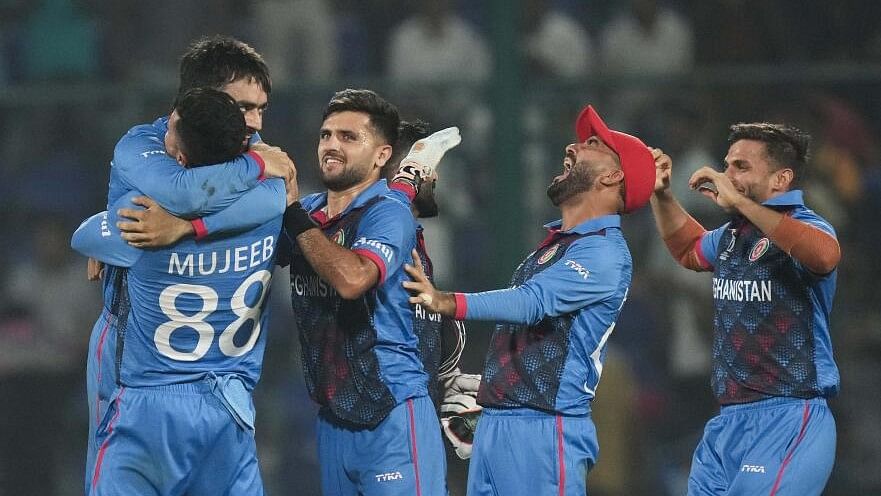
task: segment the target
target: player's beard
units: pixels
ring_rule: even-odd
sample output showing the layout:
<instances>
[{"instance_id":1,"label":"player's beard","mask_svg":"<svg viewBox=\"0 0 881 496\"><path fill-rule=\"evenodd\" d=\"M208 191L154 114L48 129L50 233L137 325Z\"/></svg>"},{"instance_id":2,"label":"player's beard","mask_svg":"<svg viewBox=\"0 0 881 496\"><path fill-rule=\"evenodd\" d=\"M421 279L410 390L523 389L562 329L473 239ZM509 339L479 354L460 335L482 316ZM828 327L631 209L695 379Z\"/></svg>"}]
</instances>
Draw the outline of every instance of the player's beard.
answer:
<instances>
[{"instance_id":1,"label":"player's beard","mask_svg":"<svg viewBox=\"0 0 881 496\"><path fill-rule=\"evenodd\" d=\"M367 174L366 172L361 171L354 167L347 167L337 175L329 178L322 171L321 176L322 182L327 189L333 191L344 191L360 183L366 178Z\"/></svg>"},{"instance_id":2,"label":"player's beard","mask_svg":"<svg viewBox=\"0 0 881 496\"><path fill-rule=\"evenodd\" d=\"M576 163L570 170L567 176L560 180L550 184L547 189L547 194L554 206L559 206L575 196L588 190L596 178L597 174L591 172L585 163Z\"/></svg>"}]
</instances>

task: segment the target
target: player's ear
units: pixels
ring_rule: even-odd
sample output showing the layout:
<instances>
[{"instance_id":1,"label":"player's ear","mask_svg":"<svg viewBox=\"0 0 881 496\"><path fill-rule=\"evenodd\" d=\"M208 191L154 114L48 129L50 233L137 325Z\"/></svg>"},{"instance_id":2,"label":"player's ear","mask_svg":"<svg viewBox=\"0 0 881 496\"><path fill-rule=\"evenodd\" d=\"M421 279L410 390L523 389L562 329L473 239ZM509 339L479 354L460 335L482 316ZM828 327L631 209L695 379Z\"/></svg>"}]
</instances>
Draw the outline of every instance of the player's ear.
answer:
<instances>
[{"instance_id":1,"label":"player's ear","mask_svg":"<svg viewBox=\"0 0 881 496\"><path fill-rule=\"evenodd\" d=\"M772 185L773 189L778 190L788 190L794 178L794 171L789 168L784 168L776 171L772 180Z\"/></svg>"},{"instance_id":2,"label":"player's ear","mask_svg":"<svg viewBox=\"0 0 881 496\"><path fill-rule=\"evenodd\" d=\"M603 186L613 186L623 182L624 178L624 174L622 169L618 168L618 169L611 170L606 173L601 175L599 178L599 180Z\"/></svg>"},{"instance_id":3,"label":"player's ear","mask_svg":"<svg viewBox=\"0 0 881 496\"><path fill-rule=\"evenodd\" d=\"M393 149L391 145L380 145L375 164L380 168L384 166L391 157Z\"/></svg>"},{"instance_id":4,"label":"player's ear","mask_svg":"<svg viewBox=\"0 0 881 496\"><path fill-rule=\"evenodd\" d=\"M185 167L187 167L188 161L186 156L183 151L179 151L175 157L179 164Z\"/></svg>"}]
</instances>

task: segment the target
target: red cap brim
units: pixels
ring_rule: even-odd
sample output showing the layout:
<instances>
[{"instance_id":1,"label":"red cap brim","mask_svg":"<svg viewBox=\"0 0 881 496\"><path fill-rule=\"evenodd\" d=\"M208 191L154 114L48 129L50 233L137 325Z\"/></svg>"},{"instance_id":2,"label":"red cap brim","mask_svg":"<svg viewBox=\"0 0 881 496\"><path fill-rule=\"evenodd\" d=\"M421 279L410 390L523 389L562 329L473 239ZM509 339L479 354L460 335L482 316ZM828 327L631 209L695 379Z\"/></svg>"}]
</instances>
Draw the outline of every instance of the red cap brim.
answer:
<instances>
[{"instance_id":1,"label":"red cap brim","mask_svg":"<svg viewBox=\"0 0 881 496\"><path fill-rule=\"evenodd\" d=\"M637 137L614 130L610 130L591 105L587 105L579 115L576 121L576 134L579 142L583 142L592 136L597 136L618 155L624 175L625 187L625 201L624 212L629 213L641 208L647 204L654 189L655 179L655 169L654 160L648 147Z\"/></svg>"}]
</instances>

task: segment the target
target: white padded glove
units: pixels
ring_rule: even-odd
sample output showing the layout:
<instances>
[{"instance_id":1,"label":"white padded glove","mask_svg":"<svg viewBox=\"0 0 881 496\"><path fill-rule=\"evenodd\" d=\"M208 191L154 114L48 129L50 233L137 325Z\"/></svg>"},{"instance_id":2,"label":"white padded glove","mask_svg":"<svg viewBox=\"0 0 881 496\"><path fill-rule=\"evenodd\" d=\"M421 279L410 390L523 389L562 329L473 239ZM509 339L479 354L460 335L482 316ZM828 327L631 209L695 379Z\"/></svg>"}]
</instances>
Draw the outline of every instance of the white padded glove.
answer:
<instances>
[{"instance_id":1,"label":"white padded glove","mask_svg":"<svg viewBox=\"0 0 881 496\"><path fill-rule=\"evenodd\" d=\"M477 391L479 387L481 376L474 374L460 374L457 370L442 380L444 388L444 396L441 408L441 423L445 436L453 447L457 455L462 459L470 458L473 445L473 437L482 408L476 403Z\"/></svg>"},{"instance_id":2,"label":"white padded glove","mask_svg":"<svg viewBox=\"0 0 881 496\"><path fill-rule=\"evenodd\" d=\"M441 160L446 152L461 143L461 138L458 127L449 127L432 134L415 142L408 153L401 161L397 172L391 181L405 182L414 187L417 191L423 181L436 175L436 170Z\"/></svg>"}]
</instances>

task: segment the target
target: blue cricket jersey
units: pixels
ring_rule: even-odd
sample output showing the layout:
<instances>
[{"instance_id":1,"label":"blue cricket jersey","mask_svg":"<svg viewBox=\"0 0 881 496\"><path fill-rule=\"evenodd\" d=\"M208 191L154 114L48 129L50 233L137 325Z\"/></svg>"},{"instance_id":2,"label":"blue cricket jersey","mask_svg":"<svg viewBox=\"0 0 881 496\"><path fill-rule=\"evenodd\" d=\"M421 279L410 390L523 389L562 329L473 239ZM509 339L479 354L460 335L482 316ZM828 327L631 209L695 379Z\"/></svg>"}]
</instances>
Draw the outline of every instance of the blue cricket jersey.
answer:
<instances>
[{"instance_id":1,"label":"blue cricket jersey","mask_svg":"<svg viewBox=\"0 0 881 496\"><path fill-rule=\"evenodd\" d=\"M756 227L742 216L704 234L698 245L698 253L704 266L713 268L714 331L712 390L721 404L745 403L778 396L805 398L835 396L839 387L840 377L833 355L829 326L829 318L836 286L837 269L826 275L814 274L776 246ZM804 205L802 191L792 190L768 200L762 204L835 236L835 231L829 223Z\"/></svg>"},{"instance_id":2,"label":"blue cricket jersey","mask_svg":"<svg viewBox=\"0 0 881 496\"><path fill-rule=\"evenodd\" d=\"M205 215L220 211L256 185L262 176L264 167L259 155L252 153L245 153L226 163L186 169L165 152L164 137L167 131L167 117L162 117L152 123L134 126L116 144L111 165L108 198L108 205L115 202L118 198L132 190L138 190L157 201L166 210L177 216L192 216Z\"/></svg>"},{"instance_id":3,"label":"blue cricket jersey","mask_svg":"<svg viewBox=\"0 0 881 496\"><path fill-rule=\"evenodd\" d=\"M232 236L201 241L186 240L167 248L155 250L141 250L128 246L121 238L116 226L116 210L123 207L136 208L129 200L141 193L133 190L119 198L106 212L87 219L74 234L72 245L80 253L113 265L105 278L105 310L112 315L112 342L102 343L102 347L113 349L116 383L125 386L151 386L195 381L210 373L239 375L251 389L259 378L265 341L264 331L268 318L266 302L285 203L284 183L279 179L260 183L263 194L276 198L274 220L254 229Z\"/></svg>"},{"instance_id":4,"label":"blue cricket jersey","mask_svg":"<svg viewBox=\"0 0 881 496\"><path fill-rule=\"evenodd\" d=\"M139 313L149 314L153 320L171 315L180 318L167 303L158 308L158 296L149 293L163 290L158 286L174 279L171 272L174 267L178 279L188 279L191 263L195 274L207 276L222 271L227 249L233 255L242 253L242 246L252 246L258 233L273 234L276 241L285 202L284 182L279 179L260 181L264 165L257 154L247 153L223 164L186 169L164 151L164 137L167 130L167 116L148 124L135 126L116 144L111 168L107 211L88 218L73 237L72 245L78 251L108 264L104 285L105 308L94 328L90 353L90 396L95 393L104 398L121 379L123 358L133 365L129 372L137 370L137 363L145 359L140 355L135 362L118 353L124 346L129 316L146 325ZM239 237L205 243L183 242L176 245L178 266L166 268L165 275L152 282L153 286L137 286L140 294L129 294L129 280L133 274L146 277L150 270L159 271L161 267L156 254L164 250L144 251L131 247L120 238L116 225L116 210L123 207L140 208L131 204L130 199L137 194L149 195L168 211L180 215L207 215L213 219L214 231L241 232ZM175 345L186 335L197 342L196 336L207 336L207 327L194 321L203 334L194 329L170 332L170 325L163 327L157 349L165 352L166 358L187 360L175 351ZM144 384L145 377L155 377L154 385L179 381L147 369L132 384ZM243 276L232 258L233 267L223 272L231 280ZM195 293L175 297L171 305L190 300L200 300ZM208 288L219 295L229 293L228 281L217 288ZM131 313L132 301L146 306ZM215 258L220 265L212 273L210 267ZM245 289L250 299L256 285ZM166 345L160 345L166 332L170 336ZM205 304L204 312L211 308L211 303L201 299ZM250 372L252 386L257 376ZM193 319L194 315L186 313L184 319ZM190 301L189 307L196 308L198 303ZM257 269L244 271L250 276ZM169 250L169 265L174 256ZM151 259L155 266L144 265ZM98 374L97 385L91 381Z\"/></svg>"},{"instance_id":5,"label":"blue cricket jersey","mask_svg":"<svg viewBox=\"0 0 881 496\"><path fill-rule=\"evenodd\" d=\"M552 234L515 270L510 289L457 295L457 318L499 321L491 340L477 401L484 406L504 408L525 407L568 415L583 415L587 413L601 376L607 341L613 330L631 282L632 261L628 246L620 229L620 215L608 215L586 221L567 231L560 231L560 221L547 225Z\"/></svg>"},{"instance_id":6,"label":"blue cricket jersey","mask_svg":"<svg viewBox=\"0 0 881 496\"><path fill-rule=\"evenodd\" d=\"M408 302L408 295L401 284L407 277L402 267L411 261L411 251L415 244L415 222L408 205L391 195L385 181L381 180L364 191L338 216L328 220L321 210L326 204L326 193L309 195L300 201L329 239L373 261L379 269L380 281L358 299L346 300L316 274L295 242L291 242L290 269L292 304L299 329L303 364L307 387L313 399L334 418L359 426L374 426L384 419L392 409L406 399L426 395L427 377L418 356L417 341L413 328L413 310Z\"/></svg>"}]
</instances>

